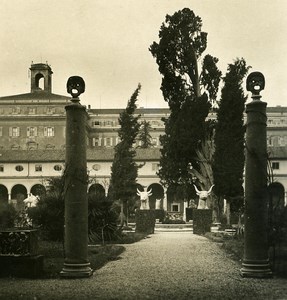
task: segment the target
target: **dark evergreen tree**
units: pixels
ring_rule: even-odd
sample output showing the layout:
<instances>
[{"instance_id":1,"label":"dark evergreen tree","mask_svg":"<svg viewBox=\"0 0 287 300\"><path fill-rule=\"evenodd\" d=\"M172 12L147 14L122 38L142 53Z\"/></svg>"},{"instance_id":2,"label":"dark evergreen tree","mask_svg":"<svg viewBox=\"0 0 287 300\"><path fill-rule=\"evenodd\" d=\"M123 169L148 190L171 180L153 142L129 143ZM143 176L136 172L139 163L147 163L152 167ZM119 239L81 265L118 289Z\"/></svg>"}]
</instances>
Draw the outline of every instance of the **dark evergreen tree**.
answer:
<instances>
[{"instance_id":1,"label":"dark evergreen tree","mask_svg":"<svg viewBox=\"0 0 287 300\"><path fill-rule=\"evenodd\" d=\"M191 183L191 177L188 171L190 163L196 168L197 167L196 150L199 144L205 135L206 126L205 121L211 105L210 102L215 101L221 74L216 65L218 59L208 55L202 60L202 73L199 72L198 63L207 45L207 33L201 31L202 23L201 18L197 16L190 9L186 8L175 13L171 16L167 15L165 20L160 29L159 36L160 40L159 43L153 42L149 49L155 58L159 67L159 71L162 75L162 81L161 88L164 98L168 102L171 112L169 118L165 119L165 135L160 140L162 145L159 175L163 184L167 186L182 184L187 185Z\"/></svg>"},{"instance_id":2,"label":"dark evergreen tree","mask_svg":"<svg viewBox=\"0 0 287 300\"><path fill-rule=\"evenodd\" d=\"M140 131L139 129L138 139L141 143L139 147L142 148L149 148L153 146L152 139L152 137L150 133L151 129L151 126L149 122L145 120L141 123Z\"/></svg>"},{"instance_id":3,"label":"dark evergreen tree","mask_svg":"<svg viewBox=\"0 0 287 300\"><path fill-rule=\"evenodd\" d=\"M120 127L118 134L120 141L115 147L115 155L111 169L110 196L115 201L119 200L122 206L121 213L121 220L122 226L127 217L127 202L132 199L136 192L136 182L138 174L138 167L135 162L134 159L136 152L133 146L139 131L140 125L138 120L140 116L135 116L134 113L136 109L136 103L141 87L140 83L137 88L129 100L126 109L120 114L119 121Z\"/></svg>"},{"instance_id":4,"label":"dark evergreen tree","mask_svg":"<svg viewBox=\"0 0 287 300\"><path fill-rule=\"evenodd\" d=\"M224 79L224 85L222 89L221 99L217 115L217 122L215 136L215 149L213 167L214 182L215 186L214 190L217 196L228 201L226 203L231 205L231 211L237 211L243 204L243 179L244 163L245 159L244 154L244 137L245 131L243 114L247 97L243 93L242 82L248 71L249 67L247 67L245 60L243 59L236 59L233 64L229 64L226 75ZM227 217L229 218L229 212Z\"/></svg>"}]
</instances>

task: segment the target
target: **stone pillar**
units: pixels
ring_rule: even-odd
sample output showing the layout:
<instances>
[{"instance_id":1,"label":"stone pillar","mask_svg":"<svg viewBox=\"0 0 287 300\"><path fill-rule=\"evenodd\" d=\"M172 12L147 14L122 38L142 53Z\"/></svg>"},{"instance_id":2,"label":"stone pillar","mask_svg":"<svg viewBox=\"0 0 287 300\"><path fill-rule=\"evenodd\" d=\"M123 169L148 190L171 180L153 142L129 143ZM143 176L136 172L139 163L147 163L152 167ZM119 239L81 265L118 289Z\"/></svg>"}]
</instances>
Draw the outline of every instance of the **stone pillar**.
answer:
<instances>
[{"instance_id":1,"label":"stone pillar","mask_svg":"<svg viewBox=\"0 0 287 300\"><path fill-rule=\"evenodd\" d=\"M184 201L183 212L183 221L187 222L186 221L186 209L188 206L188 200L186 200Z\"/></svg>"},{"instance_id":2,"label":"stone pillar","mask_svg":"<svg viewBox=\"0 0 287 300\"><path fill-rule=\"evenodd\" d=\"M241 270L241 275L245 277L254 277L259 278L270 277L272 274L270 267L268 253L268 208L267 203L268 198L267 191L267 152L266 129L266 103L261 101L259 93L264 87L264 76L258 72L254 72L249 75L247 79L247 90L252 92L252 102L246 105L247 120L246 137L246 151L245 174L245 208L244 219L245 223L244 234L245 241L244 245L244 257Z\"/></svg>"},{"instance_id":3,"label":"stone pillar","mask_svg":"<svg viewBox=\"0 0 287 300\"><path fill-rule=\"evenodd\" d=\"M61 277L70 278L88 277L92 275L92 270L88 258L88 215L87 186L88 182L86 158L86 108L80 104L78 96L85 90L79 90L81 86L85 86L82 77L70 77L67 84L68 92L72 94L71 104L66 106L66 159L64 196L65 198L65 236L64 240L65 246L65 259L63 268L61 272Z\"/></svg>"},{"instance_id":4,"label":"stone pillar","mask_svg":"<svg viewBox=\"0 0 287 300\"><path fill-rule=\"evenodd\" d=\"M167 202L167 191L168 190L164 189L164 194L163 203L163 207L164 211L167 211L167 205L168 207Z\"/></svg>"}]
</instances>

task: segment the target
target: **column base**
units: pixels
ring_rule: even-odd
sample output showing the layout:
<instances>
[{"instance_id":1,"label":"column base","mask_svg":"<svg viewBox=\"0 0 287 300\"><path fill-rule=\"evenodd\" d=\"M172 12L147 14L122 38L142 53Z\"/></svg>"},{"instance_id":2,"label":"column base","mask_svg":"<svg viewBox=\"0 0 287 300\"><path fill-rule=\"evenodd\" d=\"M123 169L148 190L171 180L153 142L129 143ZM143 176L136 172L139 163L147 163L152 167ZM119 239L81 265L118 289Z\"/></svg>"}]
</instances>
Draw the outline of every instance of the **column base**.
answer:
<instances>
[{"instance_id":1,"label":"column base","mask_svg":"<svg viewBox=\"0 0 287 300\"><path fill-rule=\"evenodd\" d=\"M272 272L270 267L269 260L260 260L258 261L246 261L242 263L242 268L240 269L240 273L242 277L257 278L269 278L273 276Z\"/></svg>"},{"instance_id":2,"label":"column base","mask_svg":"<svg viewBox=\"0 0 287 300\"><path fill-rule=\"evenodd\" d=\"M80 264L72 264L64 263L64 266L61 272L60 273L60 277L65 278L86 278L92 276L93 272L93 271L90 267L90 263Z\"/></svg>"}]
</instances>

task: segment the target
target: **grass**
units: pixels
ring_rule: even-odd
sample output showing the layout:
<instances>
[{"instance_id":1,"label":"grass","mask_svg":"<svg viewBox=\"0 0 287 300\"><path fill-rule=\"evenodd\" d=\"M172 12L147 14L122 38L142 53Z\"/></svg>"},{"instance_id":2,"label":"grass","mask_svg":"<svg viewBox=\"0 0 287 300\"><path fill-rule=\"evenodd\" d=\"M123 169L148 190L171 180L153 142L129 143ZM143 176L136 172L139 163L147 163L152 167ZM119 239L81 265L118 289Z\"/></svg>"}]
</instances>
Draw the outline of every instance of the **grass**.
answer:
<instances>
[{"instance_id":1,"label":"grass","mask_svg":"<svg viewBox=\"0 0 287 300\"><path fill-rule=\"evenodd\" d=\"M235 260L238 261L242 260L244 253L244 236L242 235L234 235L234 236L224 232L210 232L205 234L206 237L213 241L221 244L223 249Z\"/></svg>"},{"instance_id":2,"label":"grass","mask_svg":"<svg viewBox=\"0 0 287 300\"><path fill-rule=\"evenodd\" d=\"M209 239L215 242L219 243L229 256L234 260L238 262L241 262L244 256L244 235L235 236L231 236L226 233L222 232L213 232L211 233L206 233L205 236ZM272 271L279 277L287 277L287 243L286 239L278 243L274 246L269 248L269 257Z\"/></svg>"},{"instance_id":3,"label":"grass","mask_svg":"<svg viewBox=\"0 0 287 300\"><path fill-rule=\"evenodd\" d=\"M123 245L133 243L138 241L146 237L146 235L133 232L122 233L122 237L118 241L105 243L104 245L100 243L94 244L88 246L88 258L92 269L96 270L100 268L110 261L120 259L120 254L124 252L125 248ZM44 255L44 271L43 278L58 278L61 271L63 267L64 261L64 250L62 242L47 241L39 240L39 254Z\"/></svg>"}]
</instances>

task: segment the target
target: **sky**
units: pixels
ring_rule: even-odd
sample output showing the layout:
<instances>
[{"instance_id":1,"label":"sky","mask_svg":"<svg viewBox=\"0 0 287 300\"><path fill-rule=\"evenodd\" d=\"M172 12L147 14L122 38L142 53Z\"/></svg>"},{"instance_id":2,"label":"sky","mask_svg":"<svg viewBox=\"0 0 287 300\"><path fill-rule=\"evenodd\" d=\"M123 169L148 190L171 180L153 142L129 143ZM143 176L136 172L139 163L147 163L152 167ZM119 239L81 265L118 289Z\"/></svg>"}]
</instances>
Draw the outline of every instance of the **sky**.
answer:
<instances>
[{"instance_id":1,"label":"sky","mask_svg":"<svg viewBox=\"0 0 287 300\"><path fill-rule=\"evenodd\" d=\"M187 7L202 18L203 25L202 30L208 33L206 54L211 54L219 59L219 68L225 74L228 66L234 59L243 57L252 68L249 72L260 71L265 75L265 90L261 93L263 101L267 102L269 106L287 106L287 0L133 0L24 0L1 0L0 19L0 96L14 95L30 92L29 66L33 63L48 63L53 71L53 93L69 96L66 91L66 83L68 78L75 75L83 77L86 84L86 92L80 96L82 104L89 105L93 108L124 108L139 82L142 86L138 102L138 107L169 107L164 100L160 89L161 77L155 60L147 48L155 41L159 41L158 32L167 15Z\"/></svg>"}]
</instances>

